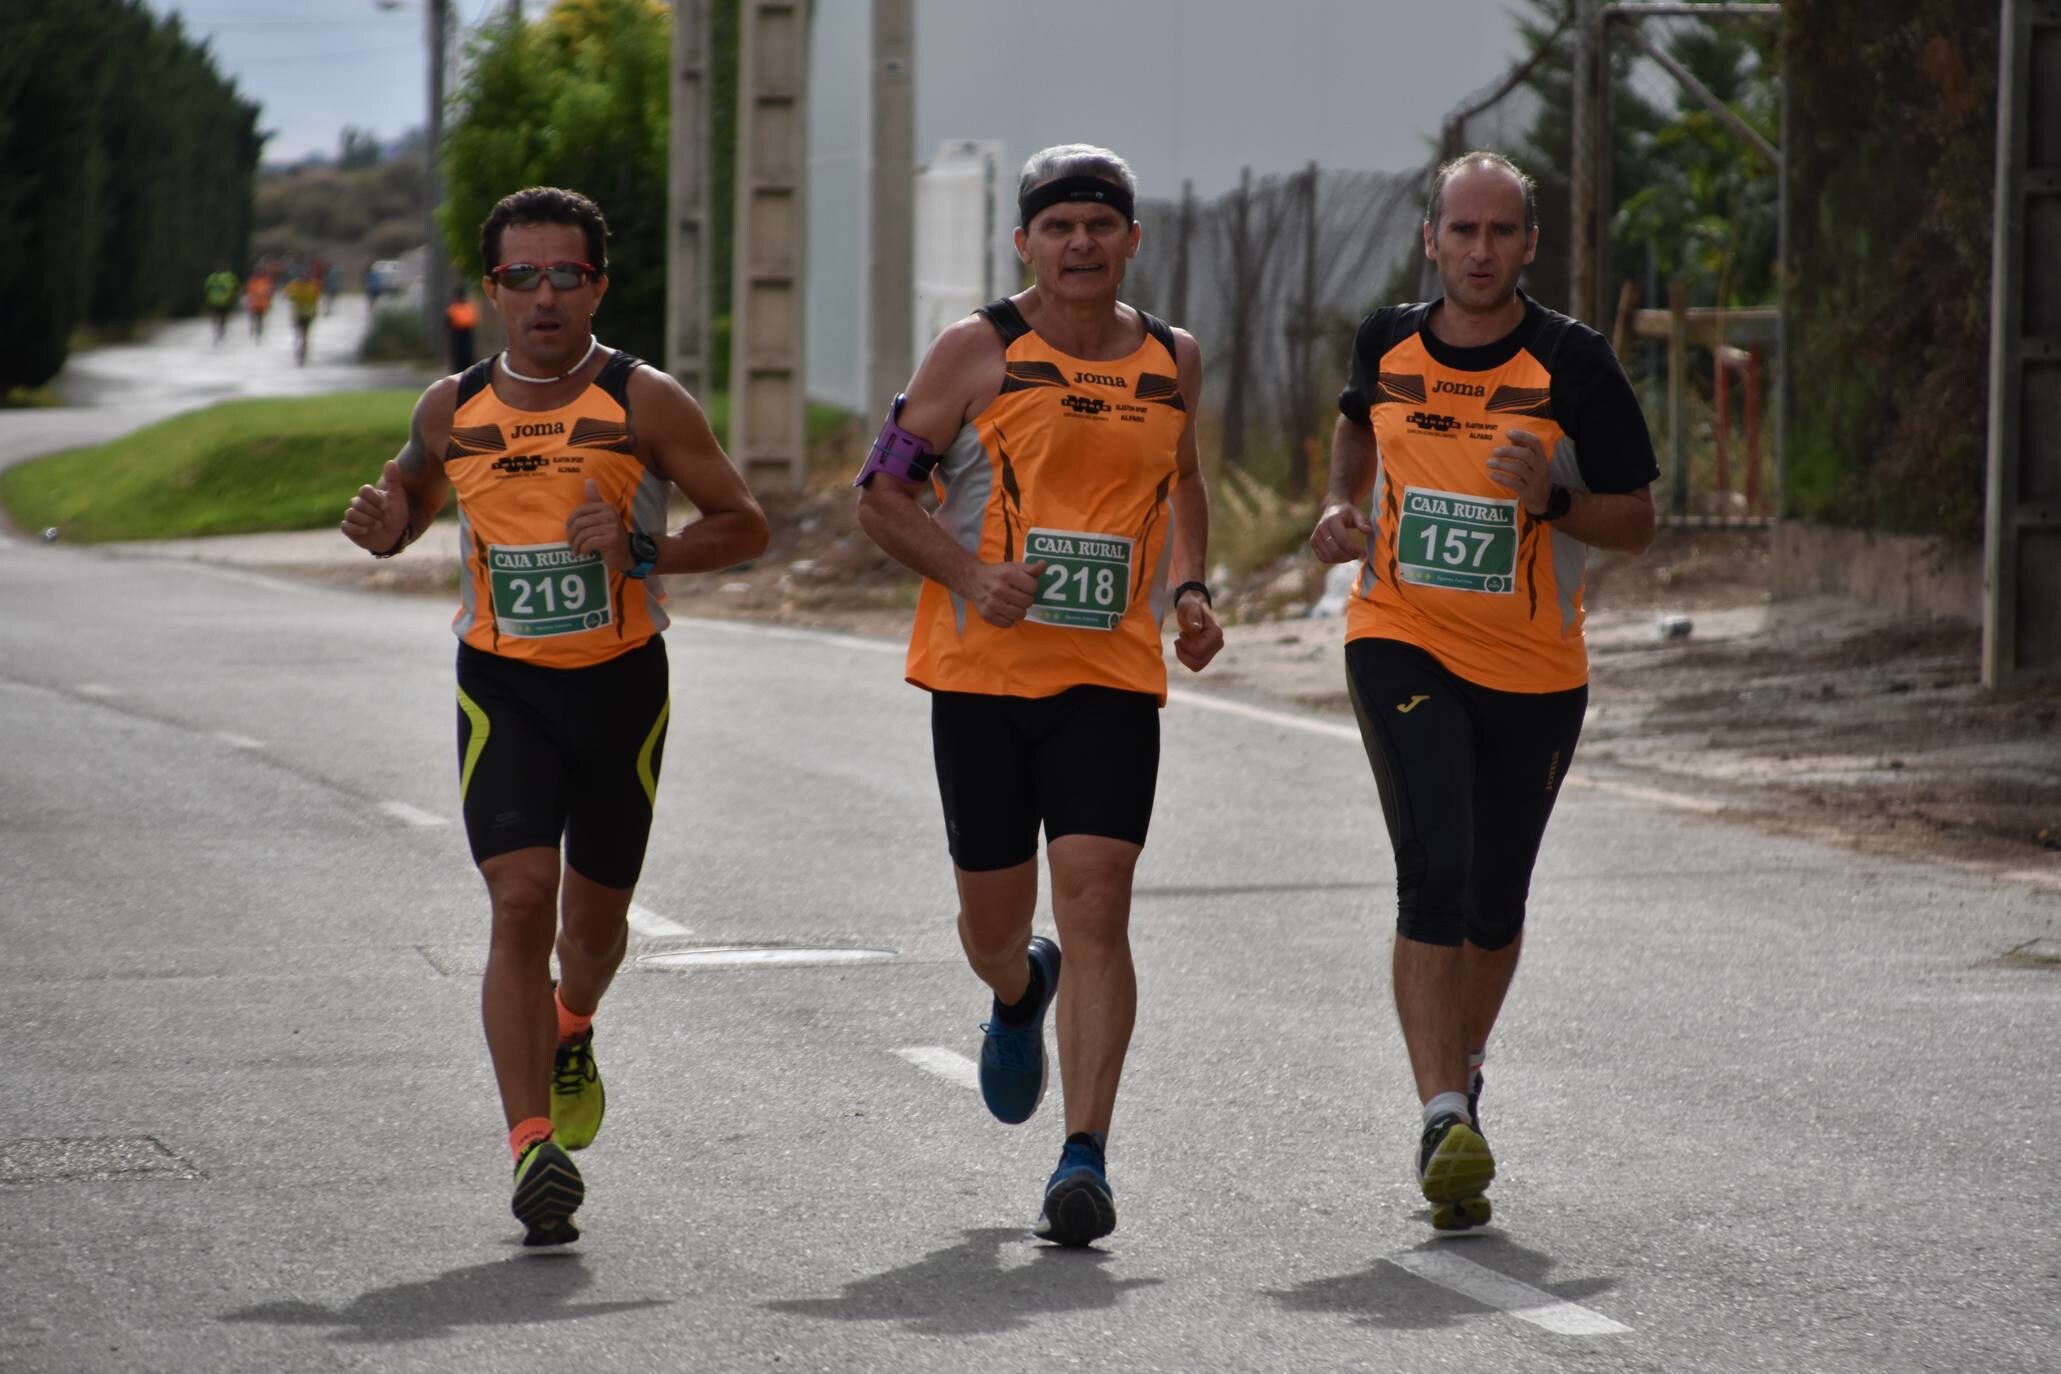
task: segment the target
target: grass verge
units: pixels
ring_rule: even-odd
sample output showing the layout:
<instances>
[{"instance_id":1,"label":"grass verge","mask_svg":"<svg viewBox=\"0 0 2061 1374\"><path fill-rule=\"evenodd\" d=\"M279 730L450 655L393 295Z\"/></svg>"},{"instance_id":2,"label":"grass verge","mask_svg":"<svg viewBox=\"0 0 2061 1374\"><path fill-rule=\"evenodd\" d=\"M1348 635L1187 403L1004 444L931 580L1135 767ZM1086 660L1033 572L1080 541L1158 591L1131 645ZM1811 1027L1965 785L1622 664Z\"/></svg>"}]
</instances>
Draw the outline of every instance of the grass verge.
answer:
<instances>
[{"instance_id":1,"label":"grass verge","mask_svg":"<svg viewBox=\"0 0 2061 1374\"><path fill-rule=\"evenodd\" d=\"M69 542L94 542L316 528L335 523L356 488L374 477L404 443L416 392L398 389L231 402L178 416L101 445L63 452L15 465L0 474L0 503L20 529L57 528Z\"/></svg>"}]
</instances>

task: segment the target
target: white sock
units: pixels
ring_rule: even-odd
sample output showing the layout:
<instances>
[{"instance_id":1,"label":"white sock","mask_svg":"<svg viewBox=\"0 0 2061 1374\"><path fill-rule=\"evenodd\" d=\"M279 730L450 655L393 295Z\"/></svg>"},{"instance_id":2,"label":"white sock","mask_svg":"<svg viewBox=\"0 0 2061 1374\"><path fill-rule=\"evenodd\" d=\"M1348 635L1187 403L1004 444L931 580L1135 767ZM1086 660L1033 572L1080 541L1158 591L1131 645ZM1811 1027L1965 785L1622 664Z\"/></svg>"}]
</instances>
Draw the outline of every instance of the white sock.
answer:
<instances>
[{"instance_id":1,"label":"white sock","mask_svg":"<svg viewBox=\"0 0 2061 1374\"><path fill-rule=\"evenodd\" d=\"M1441 1092L1423 1105L1423 1122L1428 1125L1437 1118L1449 1113L1471 1123L1466 1094L1457 1092Z\"/></svg>"}]
</instances>

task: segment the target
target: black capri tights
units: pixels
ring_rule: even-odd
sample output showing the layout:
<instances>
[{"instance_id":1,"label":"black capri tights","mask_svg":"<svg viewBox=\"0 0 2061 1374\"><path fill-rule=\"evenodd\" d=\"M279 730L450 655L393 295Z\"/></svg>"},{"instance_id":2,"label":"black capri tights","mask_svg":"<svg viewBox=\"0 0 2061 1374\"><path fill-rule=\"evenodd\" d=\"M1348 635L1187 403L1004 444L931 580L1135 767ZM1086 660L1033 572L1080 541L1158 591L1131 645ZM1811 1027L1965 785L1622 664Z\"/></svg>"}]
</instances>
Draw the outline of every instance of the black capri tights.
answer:
<instances>
[{"instance_id":1,"label":"black capri tights","mask_svg":"<svg viewBox=\"0 0 2061 1374\"><path fill-rule=\"evenodd\" d=\"M1407 939L1451 947L1466 941L1489 951L1508 946L1521 932L1532 871L1543 834L1581 732L1588 688L1537 695L1490 690L1452 675L1427 652L1397 640L1359 639L1345 646L1348 685L1366 751L1373 769L1394 852L1398 892L1398 932Z\"/></svg>"}]
</instances>

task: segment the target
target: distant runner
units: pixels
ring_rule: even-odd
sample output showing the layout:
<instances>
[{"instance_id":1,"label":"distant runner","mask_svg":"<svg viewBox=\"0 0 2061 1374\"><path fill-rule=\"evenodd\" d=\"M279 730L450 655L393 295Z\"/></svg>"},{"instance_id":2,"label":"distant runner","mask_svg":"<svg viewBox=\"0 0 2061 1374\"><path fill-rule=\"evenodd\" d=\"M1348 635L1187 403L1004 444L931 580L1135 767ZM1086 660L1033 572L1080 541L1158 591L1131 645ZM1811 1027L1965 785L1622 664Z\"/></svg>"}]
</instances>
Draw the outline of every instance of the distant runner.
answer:
<instances>
[{"instance_id":1,"label":"distant runner","mask_svg":"<svg viewBox=\"0 0 2061 1374\"><path fill-rule=\"evenodd\" d=\"M235 306L241 284L235 273L223 267L208 275L204 283L204 302L213 325L213 341L218 345L224 340L230 316Z\"/></svg>"}]
</instances>

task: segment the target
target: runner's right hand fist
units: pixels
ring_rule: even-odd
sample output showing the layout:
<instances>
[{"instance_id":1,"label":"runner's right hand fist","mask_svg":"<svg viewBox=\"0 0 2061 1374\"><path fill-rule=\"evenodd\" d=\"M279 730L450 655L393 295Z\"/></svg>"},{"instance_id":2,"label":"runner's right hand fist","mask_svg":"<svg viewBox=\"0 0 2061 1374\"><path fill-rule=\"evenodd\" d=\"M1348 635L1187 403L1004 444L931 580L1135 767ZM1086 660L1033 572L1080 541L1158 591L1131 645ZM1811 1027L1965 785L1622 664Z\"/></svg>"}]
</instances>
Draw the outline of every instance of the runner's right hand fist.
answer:
<instances>
[{"instance_id":1,"label":"runner's right hand fist","mask_svg":"<svg viewBox=\"0 0 2061 1374\"><path fill-rule=\"evenodd\" d=\"M964 593L979 615L989 623L1002 628L1011 627L1024 618L1035 596L1038 578L1047 565L1042 561L1032 563L1007 562L979 565Z\"/></svg>"},{"instance_id":2,"label":"runner's right hand fist","mask_svg":"<svg viewBox=\"0 0 2061 1374\"><path fill-rule=\"evenodd\" d=\"M1326 563L1342 563L1365 558L1367 550L1365 535L1373 533L1373 527L1365 515L1350 503L1339 503L1326 507L1308 542L1319 560Z\"/></svg>"},{"instance_id":3,"label":"runner's right hand fist","mask_svg":"<svg viewBox=\"0 0 2061 1374\"><path fill-rule=\"evenodd\" d=\"M378 486L363 485L348 505L340 527L343 534L355 544L369 552L382 553L399 543L408 529L409 505L397 460L390 460L385 464Z\"/></svg>"}]
</instances>

